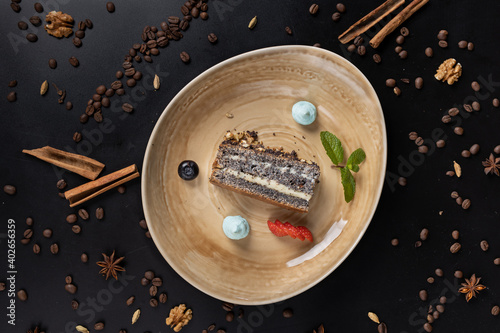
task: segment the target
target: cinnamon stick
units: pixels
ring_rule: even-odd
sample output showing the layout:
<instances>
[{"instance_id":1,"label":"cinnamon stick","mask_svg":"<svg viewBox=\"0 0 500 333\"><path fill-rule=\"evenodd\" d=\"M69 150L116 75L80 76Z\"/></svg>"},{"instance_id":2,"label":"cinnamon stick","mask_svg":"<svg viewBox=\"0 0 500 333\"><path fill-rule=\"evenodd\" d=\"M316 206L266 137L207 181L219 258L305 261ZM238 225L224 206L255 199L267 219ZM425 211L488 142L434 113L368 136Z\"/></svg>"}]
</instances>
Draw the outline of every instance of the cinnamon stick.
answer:
<instances>
[{"instance_id":1,"label":"cinnamon stick","mask_svg":"<svg viewBox=\"0 0 500 333\"><path fill-rule=\"evenodd\" d=\"M137 166L134 164L93 181L87 183L67 191L64 193L65 197L70 203L70 207L74 207L95 197L111 189L131 180L140 176L139 172L137 170Z\"/></svg>"},{"instance_id":2,"label":"cinnamon stick","mask_svg":"<svg viewBox=\"0 0 500 333\"><path fill-rule=\"evenodd\" d=\"M105 165L95 160L82 155L75 154L53 148L49 146L37 149L29 150L24 149L22 152L36 157L47 162L78 174L84 177L92 180L96 179L105 166Z\"/></svg>"},{"instance_id":3,"label":"cinnamon stick","mask_svg":"<svg viewBox=\"0 0 500 333\"><path fill-rule=\"evenodd\" d=\"M345 44L349 42L369 29L381 20L386 16L405 3L405 0L388 0L378 7L361 19L354 24L342 34L338 38L341 43Z\"/></svg>"},{"instance_id":4,"label":"cinnamon stick","mask_svg":"<svg viewBox=\"0 0 500 333\"><path fill-rule=\"evenodd\" d=\"M423 6L430 1L428 0L414 0L388 23L371 39L369 43L373 48L377 48L385 38L388 35L404 22Z\"/></svg>"}]
</instances>

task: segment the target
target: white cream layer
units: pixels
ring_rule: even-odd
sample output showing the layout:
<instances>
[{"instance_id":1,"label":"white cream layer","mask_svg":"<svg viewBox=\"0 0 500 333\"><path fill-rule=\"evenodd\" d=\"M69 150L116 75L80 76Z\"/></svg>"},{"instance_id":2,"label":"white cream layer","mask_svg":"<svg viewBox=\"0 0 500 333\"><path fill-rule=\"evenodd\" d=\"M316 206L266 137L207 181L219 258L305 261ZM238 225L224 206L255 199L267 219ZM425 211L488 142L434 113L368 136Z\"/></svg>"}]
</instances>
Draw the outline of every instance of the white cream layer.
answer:
<instances>
[{"instance_id":1,"label":"white cream layer","mask_svg":"<svg viewBox=\"0 0 500 333\"><path fill-rule=\"evenodd\" d=\"M296 197L302 199L309 201L311 199L312 195L305 193L297 191L277 182L278 181L265 179L257 176L252 175L239 171L227 168L222 169L229 174L234 176L234 177L242 179L246 181L260 185L269 189L271 189L283 194Z\"/></svg>"},{"instance_id":2,"label":"white cream layer","mask_svg":"<svg viewBox=\"0 0 500 333\"><path fill-rule=\"evenodd\" d=\"M341 218L340 221L333 223L333 224L326 234L324 238L321 242L317 244L308 251L302 255L296 258L291 260L286 263L287 267L291 267L296 266L302 263L315 257L329 246L341 233L348 221Z\"/></svg>"}]
</instances>

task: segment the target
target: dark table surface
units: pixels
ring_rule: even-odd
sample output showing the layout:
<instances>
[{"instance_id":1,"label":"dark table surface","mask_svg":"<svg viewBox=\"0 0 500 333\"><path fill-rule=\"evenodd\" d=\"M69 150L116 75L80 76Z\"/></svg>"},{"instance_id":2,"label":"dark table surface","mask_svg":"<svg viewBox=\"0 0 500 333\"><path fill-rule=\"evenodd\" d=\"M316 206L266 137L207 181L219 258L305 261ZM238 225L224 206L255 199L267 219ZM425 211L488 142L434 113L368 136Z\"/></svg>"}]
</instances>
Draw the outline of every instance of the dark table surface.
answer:
<instances>
[{"instance_id":1,"label":"dark table surface","mask_svg":"<svg viewBox=\"0 0 500 333\"><path fill-rule=\"evenodd\" d=\"M29 24L40 39L29 44L16 23L35 14L32 1L23 0L20 14L11 10L7 1L2 4L0 26L1 77L0 90L0 185L11 184L17 186L17 195L0 194L0 281L7 282L7 219L13 219L16 226L16 289L25 289L30 297L26 302L16 301L16 326L7 325L8 291L0 292L0 332L23 332L38 324L47 332L73 332L75 322L92 329L95 322L104 321L108 333L124 328L131 332L171 332L164 323L170 307L183 302L193 309L194 318L181 332L198 332L213 323L229 332L310 332L323 323L327 332L377 332L377 327L366 315L373 310L392 332L422 332L429 303L435 305L442 294L448 297L444 312L433 324L435 332L500 332L500 319L489 314L493 305L500 303L500 269L492 261L500 254L499 177L484 174L481 163L500 142L500 110L492 107L492 98L500 96L499 48L498 40L500 4L496 1L432 0L404 24L411 32L402 46L410 55L404 61L394 52L396 31L377 50L384 60L378 65L371 59L375 51L366 44L373 32L365 36L366 56L351 54L336 40L339 34L378 5L380 1L349 1L339 23L332 22L336 2L319 0L319 13L313 17L308 11L311 1L209 1L209 20L194 19L181 41L171 43L149 64L143 62L135 66L145 74L143 80L123 97L112 97L113 107L104 110L104 118L111 120L113 129L102 135L93 119L83 126L78 119L98 84L111 84L129 48L139 41L144 25L158 25L170 15L180 15L181 1L142 1L116 2L116 12L108 14L103 1L51 0L43 3L46 11L56 9L72 15L78 21L89 17L94 24L77 50L69 38L60 40ZM220 302L193 288L171 269L137 223L143 218L139 180L130 182L124 195L111 191L85 205L92 216L79 235L75 235L64 218L73 211L59 195L55 185L61 174L51 166L21 153L21 149L49 146L82 153L105 163L106 173L134 163L141 167L149 136L164 107L185 84L213 65L240 53L273 45L316 43L348 59L368 77L378 94L384 111L388 138L387 177L378 209L363 239L344 263L322 282L298 296L280 303L259 307L244 306L244 317L228 324ZM115 284L97 275L95 261L114 249L126 258L126 272ZM139 283L146 269L152 269L165 281L160 290L168 292L168 303L151 309L147 290ZM453 87L436 81L432 75L442 61L453 56L463 65L463 75ZM457 291L462 280L453 277L456 269L462 270L466 278L475 273L488 288L468 303ZM450 107L479 100L481 111L455 117L452 124L443 124L440 119ZM74 106L71 111L58 104L53 86L43 98L38 93L44 79L63 87ZM431 147L427 155L416 154L416 145L407 138L410 131L416 131ZM34 219L34 240L24 247L20 242L28 215ZM455 190L473 202L469 210L463 210L449 195ZM452 230L460 230L461 252L451 255ZM440 29L449 30L449 47L441 50L436 36ZM461 151L476 143L481 146L479 154L468 159L461 157ZM64 290L64 278L70 274L79 291L72 296ZM462 165L462 178L444 176L452 168L454 159ZM385 84L386 78L395 78L403 93L398 97ZM418 249L414 245L423 227L430 229L429 238ZM82 177L66 172L63 176L71 187L82 184ZM150 84L154 73L160 74L163 82L160 91L154 92ZM473 52L457 48L460 39L475 43ZM136 307L142 308L141 320L133 326L129 322ZM126 100L135 106L135 112L126 115L119 107ZM104 221L97 221L93 215L97 206L105 209ZM187 65L180 61L179 53L186 50L193 60ZM447 139L445 149L433 147L436 136ZM416 90L412 81L417 77L424 77L424 89ZM220 38L216 45L209 44L206 36L212 31ZM84 140L77 145L72 139L74 131L83 132ZM48 249L53 242L59 243L60 253L53 256ZM293 308L294 316L287 320L281 315L284 308ZM428 301L421 301L417 295L420 289L428 289ZM17 93L17 102L9 103L5 97L11 90ZM80 60L80 66L74 69L67 60L74 55ZM246 27L253 16L258 16L258 24L252 31ZM463 136L454 135L452 127L460 125L466 130ZM405 188L395 183L400 174L409 181ZM47 227L55 232L51 239L44 238L41 233ZM124 301L131 295L137 296L134 305L128 308ZM470 87L475 79L483 86L477 94ZM430 45L434 50L434 58L427 58L423 52ZM80 309L75 312L70 305L72 298L80 301ZM49 69L49 58L58 59L58 69ZM491 248L483 253L479 243L487 239ZM87 252L90 259L86 265L80 261L80 253ZM34 241L42 246L39 256L32 252ZM17 88L7 88L9 80L18 80ZM444 270L444 277L434 276L436 267ZM425 282L430 275L436 277L433 285ZM390 239L399 238L399 246L393 247ZM285 33L286 25L293 29L293 36ZM410 78L410 84L401 83L400 78Z\"/></svg>"}]
</instances>

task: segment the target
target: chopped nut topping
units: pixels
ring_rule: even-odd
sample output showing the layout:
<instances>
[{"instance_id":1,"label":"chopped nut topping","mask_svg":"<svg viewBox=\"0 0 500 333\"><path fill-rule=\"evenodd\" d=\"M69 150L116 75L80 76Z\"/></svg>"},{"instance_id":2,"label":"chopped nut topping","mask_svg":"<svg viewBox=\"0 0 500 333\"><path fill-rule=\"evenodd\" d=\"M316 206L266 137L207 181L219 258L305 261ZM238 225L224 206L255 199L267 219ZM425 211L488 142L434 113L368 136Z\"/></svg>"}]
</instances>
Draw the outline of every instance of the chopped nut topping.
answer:
<instances>
[{"instance_id":1,"label":"chopped nut topping","mask_svg":"<svg viewBox=\"0 0 500 333\"><path fill-rule=\"evenodd\" d=\"M73 31L72 29L74 20L70 15L62 13L61 11L55 12L57 11L50 11L46 16L46 21L51 23L45 26L47 33L55 37L59 38L63 37L67 37L71 35Z\"/></svg>"},{"instance_id":2,"label":"chopped nut topping","mask_svg":"<svg viewBox=\"0 0 500 333\"><path fill-rule=\"evenodd\" d=\"M166 324L170 326L175 332L179 332L185 325L187 325L192 318L192 309L186 309L186 304L180 304L170 310L169 316L166 320Z\"/></svg>"},{"instance_id":3,"label":"chopped nut topping","mask_svg":"<svg viewBox=\"0 0 500 333\"><path fill-rule=\"evenodd\" d=\"M450 85L456 82L462 73L462 68L461 64L457 62L454 58L449 58L442 63L439 67L435 75L436 80L446 81Z\"/></svg>"}]
</instances>

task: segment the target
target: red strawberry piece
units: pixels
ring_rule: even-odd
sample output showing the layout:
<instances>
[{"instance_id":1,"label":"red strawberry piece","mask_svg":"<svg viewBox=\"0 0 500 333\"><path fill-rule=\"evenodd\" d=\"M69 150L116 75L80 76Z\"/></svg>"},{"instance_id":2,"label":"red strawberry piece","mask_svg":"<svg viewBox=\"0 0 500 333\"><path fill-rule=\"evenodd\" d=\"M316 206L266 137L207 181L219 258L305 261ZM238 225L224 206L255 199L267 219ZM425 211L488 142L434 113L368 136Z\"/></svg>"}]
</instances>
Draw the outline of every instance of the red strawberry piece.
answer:
<instances>
[{"instance_id":1,"label":"red strawberry piece","mask_svg":"<svg viewBox=\"0 0 500 333\"><path fill-rule=\"evenodd\" d=\"M293 239L297 238L298 234L299 234L296 228L288 222L285 222L284 225L289 236L293 238Z\"/></svg>"},{"instance_id":2,"label":"red strawberry piece","mask_svg":"<svg viewBox=\"0 0 500 333\"><path fill-rule=\"evenodd\" d=\"M282 222L278 220L275 220L274 224L279 228L281 237L288 236L288 232L287 232L286 228Z\"/></svg>"},{"instance_id":3,"label":"red strawberry piece","mask_svg":"<svg viewBox=\"0 0 500 333\"><path fill-rule=\"evenodd\" d=\"M303 226L298 226L297 229L303 237L311 242L313 241L313 237L312 234L308 228Z\"/></svg>"},{"instance_id":4,"label":"red strawberry piece","mask_svg":"<svg viewBox=\"0 0 500 333\"><path fill-rule=\"evenodd\" d=\"M276 236L278 237L282 237L288 235L288 233L283 230L280 226L268 220L268 222L267 220L269 230Z\"/></svg>"}]
</instances>

